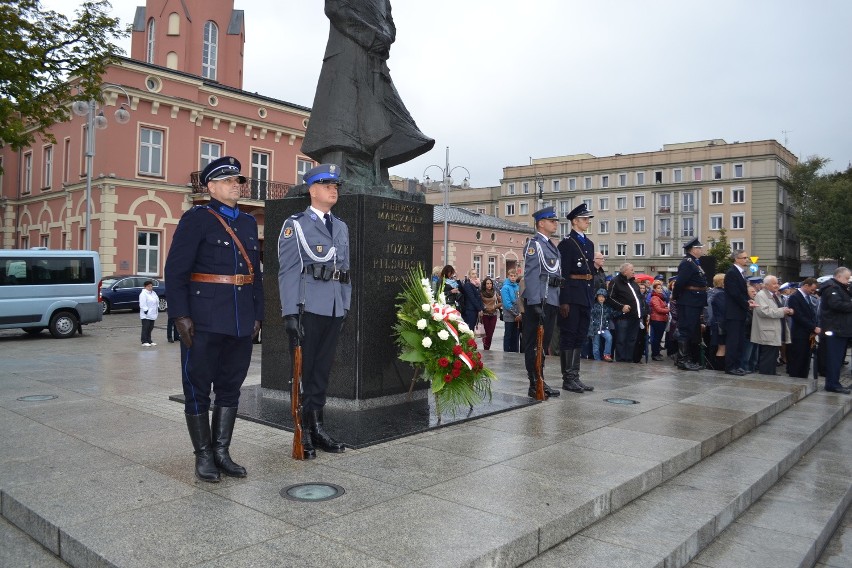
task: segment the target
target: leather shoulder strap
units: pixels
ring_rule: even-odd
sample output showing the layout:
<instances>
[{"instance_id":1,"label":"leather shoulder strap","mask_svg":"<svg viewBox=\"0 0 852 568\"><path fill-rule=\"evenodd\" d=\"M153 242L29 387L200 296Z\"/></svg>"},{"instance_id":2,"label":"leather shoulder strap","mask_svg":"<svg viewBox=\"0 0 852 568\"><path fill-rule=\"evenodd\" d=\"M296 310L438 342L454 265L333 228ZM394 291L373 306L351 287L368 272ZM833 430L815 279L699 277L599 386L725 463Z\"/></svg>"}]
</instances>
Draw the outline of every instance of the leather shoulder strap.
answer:
<instances>
[{"instance_id":1,"label":"leather shoulder strap","mask_svg":"<svg viewBox=\"0 0 852 568\"><path fill-rule=\"evenodd\" d=\"M223 220L221 216L211 209L206 210L217 218L217 219L236 244L242 257L243 257L247 264L249 270L249 274L253 275L254 271L253 266L242 243L227 223Z\"/></svg>"}]
</instances>

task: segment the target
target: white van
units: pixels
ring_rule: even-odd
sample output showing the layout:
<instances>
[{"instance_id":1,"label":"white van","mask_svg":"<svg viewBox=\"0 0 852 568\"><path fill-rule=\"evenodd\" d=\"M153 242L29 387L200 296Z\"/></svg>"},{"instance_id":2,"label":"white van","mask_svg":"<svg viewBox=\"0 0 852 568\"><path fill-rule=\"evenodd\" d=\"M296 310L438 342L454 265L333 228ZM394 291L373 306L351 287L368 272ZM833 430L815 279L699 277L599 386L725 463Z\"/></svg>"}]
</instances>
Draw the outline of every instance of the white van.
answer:
<instances>
[{"instance_id":1,"label":"white van","mask_svg":"<svg viewBox=\"0 0 852 568\"><path fill-rule=\"evenodd\" d=\"M21 328L28 333L37 334L47 328L55 338L71 338L84 324L102 321L102 308L100 304L101 269L99 255L93 251L50 250L41 248L24 250L10 249L0 249L0 329Z\"/></svg>"}]
</instances>

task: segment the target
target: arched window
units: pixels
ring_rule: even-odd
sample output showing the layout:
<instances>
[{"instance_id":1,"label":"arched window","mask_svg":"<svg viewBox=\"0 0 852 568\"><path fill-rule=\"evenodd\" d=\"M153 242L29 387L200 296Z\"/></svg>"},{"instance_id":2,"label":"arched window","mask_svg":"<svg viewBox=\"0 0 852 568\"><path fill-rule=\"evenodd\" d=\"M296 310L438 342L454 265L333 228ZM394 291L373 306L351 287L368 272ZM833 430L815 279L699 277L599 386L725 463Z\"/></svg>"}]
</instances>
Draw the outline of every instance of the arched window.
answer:
<instances>
[{"instance_id":1,"label":"arched window","mask_svg":"<svg viewBox=\"0 0 852 568\"><path fill-rule=\"evenodd\" d=\"M169 15L168 24L168 35L180 35L180 18L179 14L173 12Z\"/></svg>"},{"instance_id":2,"label":"arched window","mask_svg":"<svg viewBox=\"0 0 852 568\"><path fill-rule=\"evenodd\" d=\"M154 63L155 34L155 21L152 17L148 22L147 37L146 63Z\"/></svg>"},{"instance_id":3,"label":"arched window","mask_svg":"<svg viewBox=\"0 0 852 568\"><path fill-rule=\"evenodd\" d=\"M176 52L172 51L167 54L166 59L166 67L170 69L178 69L178 56Z\"/></svg>"},{"instance_id":4,"label":"arched window","mask_svg":"<svg viewBox=\"0 0 852 568\"><path fill-rule=\"evenodd\" d=\"M217 58L218 46L218 26L212 21L207 21L204 26L202 60L202 77L216 81Z\"/></svg>"}]
</instances>

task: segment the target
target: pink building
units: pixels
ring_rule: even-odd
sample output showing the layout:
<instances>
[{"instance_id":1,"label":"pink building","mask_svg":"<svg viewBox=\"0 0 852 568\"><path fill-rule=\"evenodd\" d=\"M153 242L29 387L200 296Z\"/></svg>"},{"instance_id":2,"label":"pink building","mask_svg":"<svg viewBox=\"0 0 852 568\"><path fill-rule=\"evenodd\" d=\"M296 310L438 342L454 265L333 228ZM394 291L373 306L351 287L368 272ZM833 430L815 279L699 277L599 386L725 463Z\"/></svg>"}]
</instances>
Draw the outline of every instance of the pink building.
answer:
<instances>
[{"instance_id":1,"label":"pink building","mask_svg":"<svg viewBox=\"0 0 852 568\"><path fill-rule=\"evenodd\" d=\"M202 169L211 159L230 154L241 161L244 174L249 178L240 209L256 216L264 239L263 199L283 196L314 163L300 152L310 108L242 91L244 28L242 10L233 10L233 0L150 0L138 8L133 26L131 55L110 66L104 77L103 102L97 105L107 127L95 130L95 151L91 173L91 248L100 252L104 273L134 273L161 276L172 234L183 212L207 197L194 183L192 173ZM0 248L44 246L53 249L85 249L87 117L72 116L52 129L56 143L40 138L31 146L15 153L7 147L0 150L0 163L5 171L0 179ZM130 121L120 125L113 113L124 104L129 111Z\"/></svg>"},{"instance_id":2,"label":"pink building","mask_svg":"<svg viewBox=\"0 0 852 568\"><path fill-rule=\"evenodd\" d=\"M447 263L453 266L459 276L464 276L472 269L476 269L482 278L486 276L505 278L507 269L516 266L521 267L523 263L524 242L533 235L533 228L461 207L451 206L448 209L448 247L449 251ZM444 208L440 204L434 207L433 248L433 264L443 266Z\"/></svg>"}]
</instances>

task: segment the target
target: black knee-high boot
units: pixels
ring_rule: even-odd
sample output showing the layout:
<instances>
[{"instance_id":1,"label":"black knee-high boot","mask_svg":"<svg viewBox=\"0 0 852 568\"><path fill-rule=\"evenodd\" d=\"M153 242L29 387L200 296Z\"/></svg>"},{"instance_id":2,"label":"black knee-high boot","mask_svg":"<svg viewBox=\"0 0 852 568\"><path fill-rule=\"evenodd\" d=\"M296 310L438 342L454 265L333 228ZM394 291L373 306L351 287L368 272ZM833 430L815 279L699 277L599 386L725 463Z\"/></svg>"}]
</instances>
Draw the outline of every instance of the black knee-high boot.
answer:
<instances>
[{"instance_id":1,"label":"black knee-high boot","mask_svg":"<svg viewBox=\"0 0 852 568\"><path fill-rule=\"evenodd\" d=\"M219 482L220 475L214 459L211 441L211 434L208 411L197 415L185 414L187 426L194 449L196 458L195 469L196 476L203 481L212 482Z\"/></svg>"},{"instance_id":2,"label":"black knee-high boot","mask_svg":"<svg viewBox=\"0 0 852 568\"><path fill-rule=\"evenodd\" d=\"M212 431L214 460L215 464L220 471L226 475L232 477L246 477L247 473L245 468L233 462L229 454L229 448L232 437L237 411L236 407L218 407L213 407L212 416Z\"/></svg>"}]
</instances>

